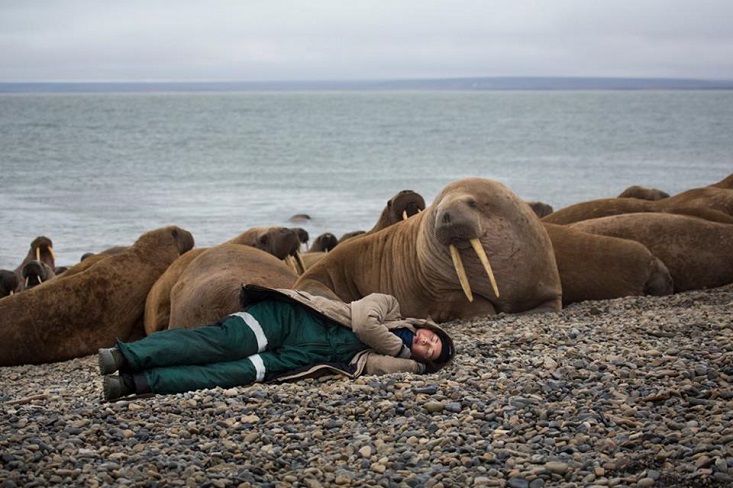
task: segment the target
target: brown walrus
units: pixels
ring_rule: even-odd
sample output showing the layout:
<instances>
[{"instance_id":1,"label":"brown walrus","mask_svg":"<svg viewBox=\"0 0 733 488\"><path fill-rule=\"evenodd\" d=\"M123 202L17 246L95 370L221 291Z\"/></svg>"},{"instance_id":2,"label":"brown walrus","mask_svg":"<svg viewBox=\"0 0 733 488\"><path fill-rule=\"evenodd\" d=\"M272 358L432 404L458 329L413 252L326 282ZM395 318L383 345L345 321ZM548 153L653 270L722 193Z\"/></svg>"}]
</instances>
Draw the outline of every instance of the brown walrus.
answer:
<instances>
[{"instance_id":1,"label":"brown walrus","mask_svg":"<svg viewBox=\"0 0 733 488\"><path fill-rule=\"evenodd\" d=\"M587 300L596 300L618 298L628 296L651 295L661 296L673 293L673 281L669 271L661 260L656 257L644 245L630 240L587 233L566 225L544 224L552 242L562 285L562 301L564 305Z\"/></svg>"},{"instance_id":2,"label":"brown walrus","mask_svg":"<svg viewBox=\"0 0 733 488\"><path fill-rule=\"evenodd\" d=\"M731 174L719 181L708 186L713 187L714 187L726 189L733 189L733 173L731 173Z\"/></svg>"},{"instance_id":3,"label":"brown walrus","mask_svg":"<svg viewBox=\"0 0 733 488\"><path fill-rule=\"evenodd\" d=\"M673 279L675 292L717 287L733 282L733 226L682 215L659 213L639 213L613 216L579 222L570 227L587 232L637 241L647 247L653 254L661 259L669 270Z\"/></svg>"},{"instance_id":4,"label":"brown walrus","mask_svg":"<svg viewBox=\"0 0 733 488\"><path fill-rule=\"evenodd\" d=\"M618 195L618 198L633 198L654 201L669 197L671 195L659 189L645 187L638 185L633 185L628 187Z\"/></svg>"},{"instance_id":5,"label":"brown walrus","mask_svg":"<svg viewBox=\"0 0 733 488\"><path fill-rule=\"evenodd\" d=\"M227 243L207 249L190 262L177 280L170 293L170 314L169 327L191 328L216 322L240 309L240 292L243 284L255 284L272 288L292 288L298 276L287 264L270 254L253 247Z\"/></svg>"},{"instance_id":6,"label":"brown walrus","mask_svg":"<svg viewBox=\"0 0 733 488\"><path fill-rule=\"evenodd\" d=\"M19 283L17 275L13 271L2 269L0 271L0 298L6 297L11 295L15 293L18 287Z\"/></svg>"},{"instance_id":7,"label":"brown walrus","mask_svg":"<svg viewBox=\"0 0 733 488\"><path fill-rule=\"evenodd\" d=\"M53 249L53 245L51 239L45 236L37 236L31 243L30 248L26 256L18 267L14 271L18 279L19 283L23 283L22 269L28 262L36 260L45 264L52 270L54 269L56 256Z\"/></svg>"},{"instance_id":8,"label":"brown walrus","mask_svg":"<svg viewBox=\"0 0 733 488\"><path fill-rule=\"evenodd\" d=\"M692 189L660 200L653 201L631 198L613 198L599 199L582 202L562 208L543 218L543 222L558 224L570 224L586 220L614 215L644 212L661 212L693 216L716 222L733 223L733 191L727 189L714 187L704 187Z\"/></svg>"},{"instance_id":9,"label":"brown walrus","mask_svg":"<svg viewBox=\"0 0 733 488\"><path fill-rule=\"evenodd\" d=\"M145 299L153 283L176 258L193 247L193 236L187 231L174 225L145 233L125 252L109 257L83 272L67 277L60 277L27 291L0 300L0 366L54 362L93 354L101 347L111 347L117 339L125 340L137 333L135 326L141 326Z\"/></svg>"},{"instance_id":10,"label":"brown walrus","mask_svg":"<svg viewBox=\"0 0 733 488\"><path fill-rule=\"evenodd\" d=\"M156 331L168 328L171 314L171 291L183 273L191 262L202 253L211 248L196 248L178 258L153 285L146 300L144 318L144 328L147 335ZM298 250L301 242L299 234L296 229L290 229L283 227L272 226L249 228L225 243L255 247L274 256L278 259L282 259L295 255L298 262L303 266Z\"/></svg>"},{"instance_id":11,"label":"brown walrus","mask_svg":"<svg viewBox=\"0 0 733 488\"><path fill-rule=\"evenodd\" d=\"M426 210L378 232L357 238L339 245L298 279L295 288L352 302L372 292L390 293L400 301L402 311L406 316L429 317L440 322L501 312L556 311L561 308L561 284L550 240L545 229L527 204L501 183L490 179L468 178L447 185Z\"/></svg>"},{"instance_id":12,"label":"brown walrus","mask_svg":"<svg viewBox=\"0 0 733 488\"><path fill-rule=\"evenodd\" d=\"M25 291L48 281L56 276L54 269L44 262L39 260L30 260L21 268L21 275L23 280L20 284L20 291Z\"/></svg>"}]
</instances>

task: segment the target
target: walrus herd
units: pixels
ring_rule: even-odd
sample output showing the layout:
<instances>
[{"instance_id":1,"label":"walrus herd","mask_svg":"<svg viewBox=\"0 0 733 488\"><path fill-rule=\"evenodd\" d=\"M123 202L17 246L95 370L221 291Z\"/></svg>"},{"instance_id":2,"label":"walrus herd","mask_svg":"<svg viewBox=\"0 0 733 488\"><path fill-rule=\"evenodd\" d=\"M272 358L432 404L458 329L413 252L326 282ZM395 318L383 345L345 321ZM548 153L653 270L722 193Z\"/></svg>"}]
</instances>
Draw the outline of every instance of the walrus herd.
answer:
<instances>
[{"instance_id":1,"label":"walrus herd","mask_svg":"<svg viewBox=\"0 0 733 488\"><path fill-rule=\"evenodd\" d=\"M120 246L88 257L68 269L56 267L52 241L43 235L35 239L22 263L14 270L0 270L0 366L61 361L91 354L120 340L130 341L166 328L195 327L216 321L239 308L239 289L246 283L301 290L345 301L356 300L372 292L390 293L399 299L403 314L442 322L492 314L556 311L574 302L638 295L664 295L689 290L716 287L733 282L733 173L719 182L673 195L651 188L631 186L617 197L581 202L555 211L543 202L525 202L502 183L484 178L466 178L448 184L428 207L418 193L405 189L390 199L372 229L354 232L337 240L333 234L317 236L310 252L298 252L309 236L305 230L270 227L248 229L225 243L208 248L195 248L192 234L174 225L146 232L131 246Z\"/></svg>"}]
</instances>

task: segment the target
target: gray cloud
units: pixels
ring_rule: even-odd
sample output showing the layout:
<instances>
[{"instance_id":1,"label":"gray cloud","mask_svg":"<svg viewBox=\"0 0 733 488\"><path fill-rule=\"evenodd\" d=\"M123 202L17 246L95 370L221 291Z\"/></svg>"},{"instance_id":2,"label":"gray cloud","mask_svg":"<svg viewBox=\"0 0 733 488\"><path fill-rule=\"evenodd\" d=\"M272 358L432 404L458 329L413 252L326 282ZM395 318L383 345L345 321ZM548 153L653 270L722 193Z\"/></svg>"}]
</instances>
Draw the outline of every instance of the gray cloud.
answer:
<instances>
[{"instance_id":1,"label":"gray cloud","mask_svg":"<svg viewBox=\"0 0 733 488\"><path fill-rule=\"evenodd\" d=\"M733 3L726 0L616 0L602 3L579 0L369 0L333 0L163 1L157 0L120 2L37 0L30 2L11 0L0 4L0 81L98 80L290 80L486 76L606 76L716 78L733 79Z\"/></svg>"}]
</instances>

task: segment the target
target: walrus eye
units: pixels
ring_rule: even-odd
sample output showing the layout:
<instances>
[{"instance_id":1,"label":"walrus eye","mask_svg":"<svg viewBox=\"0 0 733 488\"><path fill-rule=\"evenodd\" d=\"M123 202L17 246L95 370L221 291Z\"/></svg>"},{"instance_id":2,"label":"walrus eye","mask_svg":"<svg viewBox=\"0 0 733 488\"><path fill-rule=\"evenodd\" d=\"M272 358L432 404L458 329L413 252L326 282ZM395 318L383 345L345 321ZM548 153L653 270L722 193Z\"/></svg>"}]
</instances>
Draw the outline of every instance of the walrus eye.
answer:
<instances>
[{"instance_id":1,"label":"walrus eye","mask_svg":"<svg viewBox=\"0 0 733 488\"><path fill-rule=\"evenodd\" d=\"M473 199L469 199L466 203L468 207L473 208L478 208L478 203Z\"/></svg>"},{"instance_id":2,"label":"walrus eye","mask_svg":"<svg viewBox=\"0 0 733 488\"><path fill-rule=\"evenodd\" d=\"M260 244L267 244L269 240L269 236L266 234L262 234L264 235L261 235L259 240Z\"/></svg>"},{"instance_id":3,"label":"walrus eye","mask_svg":"<svg viewBox=\"0 0 733 488\"><path fill-rule=\"evenodd\" d=\"M171 233L172 237L174 237L176 240L178 237L178 231L177 229L173 229Z\"/></svg>"}]
</instances>

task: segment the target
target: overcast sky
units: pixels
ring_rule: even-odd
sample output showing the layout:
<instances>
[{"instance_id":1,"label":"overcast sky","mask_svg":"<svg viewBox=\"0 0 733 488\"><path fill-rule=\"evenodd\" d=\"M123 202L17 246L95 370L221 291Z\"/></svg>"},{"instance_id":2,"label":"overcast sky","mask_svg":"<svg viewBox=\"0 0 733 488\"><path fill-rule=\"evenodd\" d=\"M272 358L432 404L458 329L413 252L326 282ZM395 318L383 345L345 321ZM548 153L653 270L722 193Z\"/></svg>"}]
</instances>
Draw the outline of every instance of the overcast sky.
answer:
<instances>
[{"instance_id":1,"label":"overcast sky","mask_svg":"<svg viewBox=\"0 0 733 488\"><path fill-rule=\"evenodd\" d=\"M0 0L0 81L37 81L230 80L242 81L398 79L491 76L575 76L733 79L733 0L288 0L132 0Z\"/></svg>"}]
</instances>

